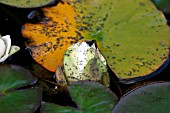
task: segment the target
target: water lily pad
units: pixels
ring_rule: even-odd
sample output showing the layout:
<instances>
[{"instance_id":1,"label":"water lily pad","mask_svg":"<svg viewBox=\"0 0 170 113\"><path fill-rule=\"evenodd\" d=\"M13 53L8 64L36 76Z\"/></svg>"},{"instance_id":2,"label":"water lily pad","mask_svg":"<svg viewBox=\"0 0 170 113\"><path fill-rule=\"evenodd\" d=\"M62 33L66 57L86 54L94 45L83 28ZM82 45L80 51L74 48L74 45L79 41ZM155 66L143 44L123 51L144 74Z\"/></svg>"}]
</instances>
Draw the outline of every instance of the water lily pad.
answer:
<instances>
[{"instance_id":1,"label":"water lily pad","mask_svg":"<svg viewBox=\"0 0 170 113\"><path fill-rule=\"evenodd\" d=\"M168 58L168 48L170 45L170 31L163 13L157 10L151 1L147 0L121 0L92 0L73 0L71 1L67 0L63 0L62 2L57 4L57 6L45 8L42 8L47 21L34 24L26 23L22 31L23 36L28 38L30 40L26 44L26 46L31 48L33 58L39 63L43 66L49 70L54 72L58 64L62 65L64 51L73 43L80 41L87 40L96 40L99 49L105 58L109 66L119 79L124 80L132 78L141 77L145 76L152 73L162 66Z\"/></svg>"},{"instance_id":2,"label":"water lily pad","mask_svg":"<svg viewBox=\"0 0 170 113\"><path fill-rule=\"evenodd\" d=\"M12 65L2 64L4 65L0 65L0 83L1 85L0 90L1 94L3 92L9 91L7 90L12 90L28 85L35 83L37 80L37 78L33 77L31 73L29 71L22 67L16 65Z\"/></svg>"},{"instance_id":3,"label":"water lily pad","mask_svg":"<svg viewBox=\"0 0 170 113\"><path fill-rule=\"evenodd\" d=\"M0 92L0 112L3 113L31 113L35 112L38 107L40 106L41 100L41 91L37 90L39 89L33 88L29 88L31 89L19 90L13 91L5 94L1 94Z\"/></svg>"},{"instance_id":4,"label":"water lily pad","mask_svg":"<svg viewBox=\"0 0 170 113\"><path fill-rule=\"evenodd\" d=\"M125 113L123 112L130 113L160 113L160 111L163 113L169 113L170 111L169 107L170 103L170 95L169 97L170 89L170 82L165 82L161 83L154 83L147 85L141 87L131 91L121 98L119 102L113 110L113 112L111 113Z\"/></svg>"},{"instance_id":5,"label":"water lily pad","mask_svg":"<svg viewBox=\"0 0 170 113\"><path fill-rule=\"evenodd\" d=\"M0 3L2 3L8 5L17 7L26 8L38 7L43 6L54 3L56 0L33 0L35 1L31 0L1 0Z\"/></svg>"},{"instance_id":6,"label":"water lily pad","mask_svg":"<svg viewBox=\"0 0 170 113\"><path fill-rule=\"evenodd\" d=\"M152 0L153 2L156 6L156 7L162 11L167 14L170 14L170 0Z\"/></svg>"},{"instance_id":7,"label":"water lily pad","mask_svg":"<svg viewBox=\"0 0 170 113\"><path fill-rule=\"evenodd\" d=\"M51 103L47 102L45 102L42 104L41 111L43 113L58 113L56 112L61 113L82 113L79 111L75 109L77 108L70 107L66 107Z\"/></svg>"},{"instance_id":8,"label":"water lily pad","mask_svg":"<svg viewBox=\"0 0 170 113\"><path fill-rule=\"evenodd\" d=\"M22 88L22 87L33 84L34 83L38 80L34 77L32 75L29 71L22 67L16 65L12 65L4 64L5 65L0 65L0 112L3 113L12 113L10 112L17 113L28 113L33 112L40 106L41 98L41 94L42 96L40 89L36 88L28 88L26 89ZM20 88L22 89L17 89Z\"/></svg>"},{"instance_id":9,"label":"water lily pad","mask_svg":"<svg viewBox=\"0 0 170 113\"><path fill-rule=\"evenodd\" d=\"M111 113L111 112L113 108L116 104L118 99L117 98L114 93L110 91L107 87L104 86L99 83L91 81L78 81L80 82L76 82L69 86L68 85L68 90L74 102L76 103L78 108L65 107L57 105L50 103L44 103L41 109L42 112L49 113L60 110L60 113L64 112L73 113L88 113L86 112L93 113Z\"/></svg>"},{"instance_id":10,"label":"water lily pad","mask_svg":"<svg viewBox=\"0 0 170 113\"><path fill-rule=\"evenodd\" d=\"M74 17L76 14L74 10L70 5L66 4L58 3L58 5L54 7L42 8L47 21L47 17L48 18L53 18L51 19L55 21L48 21L37 23L36 24L26 23L23 28L22 31L23 36L30 39L26 42L26 45L31 51L32 56L37 62L50 71L55 72L56 68L58 65L62 66L63 64L63 59L64 51L72 44L77 42L77 41L82 39L82 37L79 32L75 32L76 30L75 25L77 25L76 21L75 21ZM70 13L67 12L69 11Z\"/></svg>"}]
</instances>

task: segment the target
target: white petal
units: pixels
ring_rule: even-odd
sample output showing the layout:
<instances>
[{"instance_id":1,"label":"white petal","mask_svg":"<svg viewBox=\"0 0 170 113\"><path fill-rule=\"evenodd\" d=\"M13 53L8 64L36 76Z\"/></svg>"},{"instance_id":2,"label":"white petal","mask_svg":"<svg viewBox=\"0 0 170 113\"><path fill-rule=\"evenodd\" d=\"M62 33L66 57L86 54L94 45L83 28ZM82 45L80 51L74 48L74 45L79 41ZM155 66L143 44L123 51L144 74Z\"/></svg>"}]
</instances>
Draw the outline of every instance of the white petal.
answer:
<instances>
[{"instance_id":1,"label":"white petal","mask_svg":"<svg viewBox=\"0 0 170 113\"><path fill-rule=\"evenodd\" d=\"M4 55L6 48L4 41L0 38L0 58Z\"/></svg>"},{"instance_id":2,"label":"white petal","mask_svg":"<svg viewBox=\"0 0 170 113\"><path fill-rule=\"evenodd\" d=\"M19 50L21 49L17 46L11 46L11 42L10 35L6 35L6 36L1 37L1 39L4 43L5 47L5 50L3 55L0 59L0 62L2 62L6 60L9 56L13 54ZM3 46L2 48L4 48ZM2 44L3 44L3 43L2 42ZM3 52L3 51L2 50L2 52Z\"/></svg>"},{"instance_id":3,"label":"white petal","mask_svg":"<svg viewBox=\"0 0 170 113\"><path fill-rule=\"evenodd\" d=\"M1 62L5 61L8 57L8 54L5 54L1 59L0 57L0 62Z\"/></svg>"},{"instance_id":4,"label":"white petal","mask_svg":"<svg viewBox=\"0 0 170 113\"><path fill-rule=\"evenodd\" d=\"M7 35L0 38L5 42L6 48L5 55L8 55L11 47L11 42L10 35Z\"/></svg>"}]
</instances>

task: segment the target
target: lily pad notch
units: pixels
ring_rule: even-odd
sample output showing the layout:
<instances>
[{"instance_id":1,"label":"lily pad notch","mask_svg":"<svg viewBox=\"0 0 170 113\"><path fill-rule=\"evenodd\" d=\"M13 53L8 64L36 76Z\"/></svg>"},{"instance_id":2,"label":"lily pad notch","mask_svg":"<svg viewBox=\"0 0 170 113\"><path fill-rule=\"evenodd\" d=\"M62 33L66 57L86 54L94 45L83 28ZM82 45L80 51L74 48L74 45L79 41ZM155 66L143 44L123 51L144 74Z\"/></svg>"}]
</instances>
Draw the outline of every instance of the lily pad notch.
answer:
<instances>
[{"instance_id":1,"label":"lily pad notch","mask_svg":"<svg viewBox=\"0 0 170 113\"><path fill-rule=\"evenodd\" d=\"M86 112L93 113L111 113L112 110L117 103L118 99L116 95L106 87L101 84L97 82L85 80L86 81L81 81L73 82L69 87L68 85L68 90L72 99L76 103L78 108L68 107L67 105L67 107L56 105L55 104L46 102L42 104L42 106L41 111L44 113L49 112L47 111L60 112L77 113L88 113Z\"/></svg>"}]
</instances>

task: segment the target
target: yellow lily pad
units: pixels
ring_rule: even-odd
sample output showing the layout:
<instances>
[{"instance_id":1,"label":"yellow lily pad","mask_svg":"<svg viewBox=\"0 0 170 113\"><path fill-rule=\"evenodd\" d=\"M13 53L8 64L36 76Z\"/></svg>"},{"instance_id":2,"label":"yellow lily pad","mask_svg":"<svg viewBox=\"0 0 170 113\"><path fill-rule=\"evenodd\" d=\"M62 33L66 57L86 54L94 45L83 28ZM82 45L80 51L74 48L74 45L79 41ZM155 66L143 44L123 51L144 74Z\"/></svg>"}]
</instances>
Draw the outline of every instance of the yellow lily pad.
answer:
<instances>
[{"instance_id":1,"label":"yellow lily pad","mask_svg":"<svg viewBox=\"0 0 170 113\"><path fill-rule=\"evenodd\" d=\"M44 14L50 21L43 23L32 24L30 23L26 23L22 31L23 36L29 38L29 44L27 41L26 46L31 48L33 58L43 66L49 70L54 72L58 64L62 65L63 55L68 46L79 41L86 40L96 40L99 49L105 58L109 66L119 79L127 79L134 78L147 75L153 72L159 68L168 58L168 48L170 45L170 31L163 13L157 10L151 1L147 0L104 0L64 0L55 6L51 7L41 8Z\"/></svg>"}]
</instances>

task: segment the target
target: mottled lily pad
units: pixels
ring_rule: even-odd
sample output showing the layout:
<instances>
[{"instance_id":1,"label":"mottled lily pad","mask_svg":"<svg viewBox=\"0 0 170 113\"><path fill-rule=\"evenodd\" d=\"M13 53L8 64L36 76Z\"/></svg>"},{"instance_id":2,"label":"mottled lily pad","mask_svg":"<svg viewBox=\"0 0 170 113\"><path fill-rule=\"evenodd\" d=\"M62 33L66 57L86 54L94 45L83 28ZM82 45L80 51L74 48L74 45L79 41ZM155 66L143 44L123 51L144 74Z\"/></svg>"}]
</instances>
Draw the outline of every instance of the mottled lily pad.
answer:
<instances>
[{"instance_id":1,"label":"mottled lily pad","mask_svg":"<svg viewBox=\"0 0 170 113\"><path fill-rule=\"evenodd\" d=\"M26 8L39 7L54 3L54 2L58 0L0 0L0 4L1 3L8 5L22 8Z\"/></svg>"},{"instance_id":2,"label":"mottled lily pad","mask_svg":"<svg viewBox=\"0 0 170 113\"><path fill-rule=\"evenodd\" d=\"M99 83L91 81L78 81L80 82L76 82L69 86L68 85L68 90L73 100L77 105L78 108L68 107L61 106L50 103L43 103L41 110L44 113L51 113L57 111L55 112L65 113L63 112L70 113L107 113L111 113L111 112L113 108L116 104L118 99L117 98L114 93L110 91L107 87L104 86Z\"/></svg>"},{"instance_id":3,"label":"mottled lily pad","mask_svg":"<svg viewBox=\"0 0 170 113\"><path fill-rule=\"evenodd\" d=\"M22 87L30 85L37 81L38 80L34 77L32 75L29 71L22 67L15 65L11 65L3 64L5 65L0 65L0 112L3 113L26 113L35 112L38 107L40 106L41 100L41 90L38 88L28 88L26 89Z\"/></svg>"},{"instance_id":4,"label":"mottled lily pad","mask_svg":"<svg viewBox=\"0 0 170 113\"><path fill-rule=\"evenodd\" d=\"M26 23L22 31L23 36L28 38L30 40L26 44L26 46L31 48L33 58L39 63L43 66L49 70L54 72L58 64L62 65L63 57L64 52L70 45L79 41L90 40L96 40L99 49L105 58L109 66L119 79L124 80L133 78L146 76L154 72L160 68L168 58L168 48L170 45L170 30L167 24L166 20L164 16L154 5L151 1L147 0L80 0L63 0L62 2L57 4L57 6L45 8L41 9L46 17L47 22L42 22L34 24Z\"/></svg>"},{"instance_id":5,"label":"mottled lily pad","mask_svg":"<svg viewBox=\"0 0 170 113\"><path fill-rule=\"evenodd\" d=\"M142 87L135 89L130 92L129 92L122 97L119 102L113 110L113 112L111 113L161 113L159 112L165 113L169 113L170 111L169 107L170 103L170 82L164 82L160 83L154 83L142 86Z\"/></svg>"}]
</instances>

